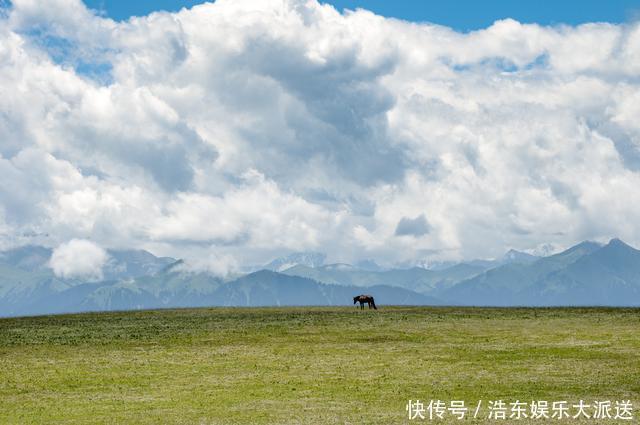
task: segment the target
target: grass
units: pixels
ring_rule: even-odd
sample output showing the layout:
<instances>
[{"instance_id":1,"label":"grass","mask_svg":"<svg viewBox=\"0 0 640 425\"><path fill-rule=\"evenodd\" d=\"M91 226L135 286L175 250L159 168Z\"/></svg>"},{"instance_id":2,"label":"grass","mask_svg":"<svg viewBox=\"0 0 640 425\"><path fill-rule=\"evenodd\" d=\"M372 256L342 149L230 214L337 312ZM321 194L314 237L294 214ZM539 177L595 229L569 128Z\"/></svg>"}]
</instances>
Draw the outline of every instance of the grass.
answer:
<instances>
[{"instance_id":1,"label":"grass","mask_svg":"<svg viewBox=\"0 0 640 425\"><path fill-rule=\"evenodd\" d=\"M242 424L372 423L391 424L409 423L404 409L408 399L464 400L471 407L479 400L531 401L632 400L636 419L640 416L640 309L586 309L382 308L377 311L319 307L315 308L197 309L105 313L0 319L0 423L21 424L35 423ZM530 421L534 423L597 423L596 420L574 421ZM466 423L495 423L485 419L462 421ZM459 423L449 415L442 423ZM484 408L479 416L486 417L488 411Z\"/></svg>"}]
</instances>

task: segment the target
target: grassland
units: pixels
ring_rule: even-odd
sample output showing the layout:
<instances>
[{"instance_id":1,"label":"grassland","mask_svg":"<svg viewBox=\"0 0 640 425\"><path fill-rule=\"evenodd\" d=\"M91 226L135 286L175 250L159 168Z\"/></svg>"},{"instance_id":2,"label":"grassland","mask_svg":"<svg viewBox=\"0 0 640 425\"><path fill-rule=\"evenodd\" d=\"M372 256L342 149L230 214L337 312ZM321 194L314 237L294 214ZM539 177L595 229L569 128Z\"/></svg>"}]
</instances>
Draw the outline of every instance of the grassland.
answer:
<instances>
[{"instance_id":1,"label":"grassland","mask_svg":"<svg viewBox=\"0 0 640 425\"><path fill-rule=\"evenodd\" d=\"M207 309L149 311L0 319L0 423L98 423L183 424L408 423L405 408L408 399L465 400L469 405L488 400L633 400L635 417L640 416L640 309L492 309L470 308L387 308L374 311L340 308ZM571 419L564 423L599 423ZM450 417L442 424L459 422ZM561 421L538 421L534 423L561 423ZM410 423L437 423L426 420ZM483 420L464 420L472 424Z\"/></svg>"}]
</instances>

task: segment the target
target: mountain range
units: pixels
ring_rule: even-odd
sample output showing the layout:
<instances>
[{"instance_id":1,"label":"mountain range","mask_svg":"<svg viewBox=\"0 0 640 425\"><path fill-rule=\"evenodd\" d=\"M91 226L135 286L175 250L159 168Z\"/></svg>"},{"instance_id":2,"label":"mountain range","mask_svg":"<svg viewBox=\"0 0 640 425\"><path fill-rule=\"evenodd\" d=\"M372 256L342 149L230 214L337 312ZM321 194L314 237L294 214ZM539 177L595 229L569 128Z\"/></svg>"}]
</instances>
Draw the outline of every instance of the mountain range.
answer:
<instances>
[{"instance_id":1,"label":"mountain range","mask_svg":"<svg viewBox=\"0 0 640 425\"><path fill-rule=\"evenodd\" d=\"M592 242L583 242L557 254L539 257L511 250L498 260L477 260L426 269L419 267L385 269L370 261L354 265L338 263L325 265L326 255L319 253L297 253L275 260L253 272L226 278L189 270L182 261L168 257L159 257L142 250L108 251L109 259L103 268L102 279L98 282L56 276L48 264L52 253L47 247L25 246L0 253L0 316L11 316L70 312L178 307L217 306L351 305L354 294L367 293L373 295L379 305L574 306L585 305L640 306L640 252L616 238L605 245Z\"/></svg>"}]
</instances>

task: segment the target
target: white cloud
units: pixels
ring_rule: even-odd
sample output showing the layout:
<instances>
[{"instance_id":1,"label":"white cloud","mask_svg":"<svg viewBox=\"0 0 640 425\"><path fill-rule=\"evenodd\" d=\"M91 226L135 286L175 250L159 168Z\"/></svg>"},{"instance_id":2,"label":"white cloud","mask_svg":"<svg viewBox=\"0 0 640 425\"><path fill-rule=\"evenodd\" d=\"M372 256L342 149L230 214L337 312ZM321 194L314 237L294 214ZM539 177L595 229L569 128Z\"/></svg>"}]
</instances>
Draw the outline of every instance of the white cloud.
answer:
<instances>
[{"instance_id":1,"label":"white cloud","mask_svg":"<svg viewBox=\"0 0 640 425\"><path fill-rule=\"evenodd\" d=\"M181 263L174 267L171 271L190 273L197 273L201 272L224 278L227 277L232 276L240 270L240 266L232 256L228 255L216 255L215 253L205 254L201 251L198 256Z\"/></svg>"},{"instance_id":2,"label":"white cloud","mask_svg":"<svg viewBox=\"0 0 640 425\"><path fill-rule=\"evenodd\" d=\"M57 276L64 278L83 278L97 280L102 279L103 274L102 269L108 259L108 255L105 250L91 241L79 239L74 239L58 246L53 252L50 260L49 265Z\"/></svg>"},{"instance_id":3,"label":"white cloud","mask_svg":"<svg viewBox=\"0 0 640 425\"><path fill-rule=\"evenodd\" d=\"M171 14L163 12L119 23L95 15L78 0L59 0L44 3L20 0L0 23L0 222L0 245L26 242L33 233L53 247L74 238L91 239L106 247L150 247L176 257L190 256L193 264L213 263L228 264L260 263L279 253L311 249L328 253L330 261L369 258L385 263L500 255L510 247L533 250L547 243L560 248L584 239L617 236L640 245L640 213L633 208L640 200L640 129L638 121L640 26L634 23L547 27L504 19L483 30L462 34L445 27L386 19L364 10L341 14L328 5L299 0L221 0ZM428 231L397 232L399 223L424 216Z\"/></svg>"}]
</instances>

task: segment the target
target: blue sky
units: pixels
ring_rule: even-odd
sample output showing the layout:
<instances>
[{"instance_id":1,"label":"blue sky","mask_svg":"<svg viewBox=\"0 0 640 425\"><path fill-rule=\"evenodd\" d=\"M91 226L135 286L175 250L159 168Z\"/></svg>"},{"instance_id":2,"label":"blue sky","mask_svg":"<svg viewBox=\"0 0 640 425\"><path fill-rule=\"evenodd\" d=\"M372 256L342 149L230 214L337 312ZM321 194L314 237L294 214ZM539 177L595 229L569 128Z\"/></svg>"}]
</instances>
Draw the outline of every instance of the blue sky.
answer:
<instances>
[{"instance_id":1,"label":"blue sky","mask_svg":"<svg viewBox=\"0 0 640 425\"><path fill-rule=\"evenodd\" d=\"M496 20L510 17L522 22L534 22L546 25L550 24L565 23L574 25L587 22L613 22L618 23L637 19L640 8L640 0L584 0L578 1L538 0L532 1L496 0L415 1L411 0L334 0L328 2L340 9L366 8L384 16L400 18L411 21L426 21L448 26L464 31L487 27ZM127 0L84 0L90 7L101 10L114 19L121 20L133 15L145 15L155 10L178 10L183 7L190 7L203 1L199 0L138 0L134 2Z\"/></svg>"}]
</instances>

